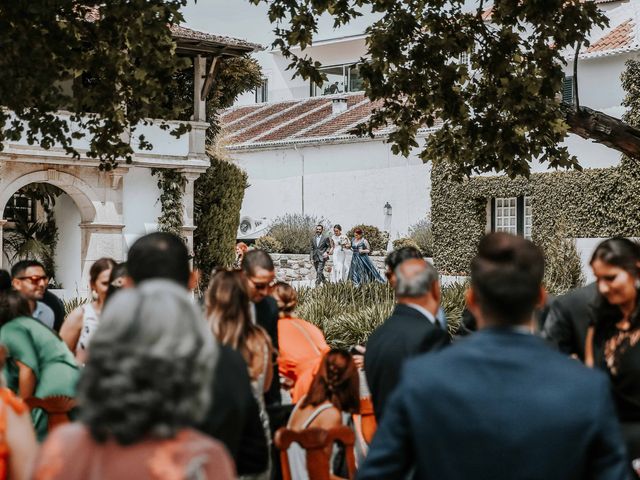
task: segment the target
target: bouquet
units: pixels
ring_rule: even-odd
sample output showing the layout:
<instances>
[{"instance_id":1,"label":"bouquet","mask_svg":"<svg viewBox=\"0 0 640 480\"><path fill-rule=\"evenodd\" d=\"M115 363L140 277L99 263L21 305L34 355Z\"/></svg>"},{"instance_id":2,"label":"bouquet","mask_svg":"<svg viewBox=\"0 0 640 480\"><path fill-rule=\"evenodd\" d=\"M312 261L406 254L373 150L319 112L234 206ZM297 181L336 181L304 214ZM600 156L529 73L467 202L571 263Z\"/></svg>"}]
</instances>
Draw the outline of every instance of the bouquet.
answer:
<instances>
[{"instance_id":1,"label":"bouquet","mask_svg":"<svg viewBox=\"0 0 640 480\"><path fill-rule=\"evenodd\" d=\"M339 238L339 245L344 249L350 249L351 247L351 243L347 236L343 234L341 234Z\"/></svg>"}]
</instances>

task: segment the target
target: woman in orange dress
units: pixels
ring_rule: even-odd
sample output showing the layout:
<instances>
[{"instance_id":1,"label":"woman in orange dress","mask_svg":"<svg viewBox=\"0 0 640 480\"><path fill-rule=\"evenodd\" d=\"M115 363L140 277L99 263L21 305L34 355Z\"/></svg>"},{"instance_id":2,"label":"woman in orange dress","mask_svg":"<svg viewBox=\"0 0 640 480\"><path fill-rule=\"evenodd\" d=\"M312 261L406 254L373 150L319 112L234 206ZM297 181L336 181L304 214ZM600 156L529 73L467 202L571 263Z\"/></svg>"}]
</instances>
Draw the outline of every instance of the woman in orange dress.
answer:
<instances>
[{"instance_id":1,"label":"woman in orange dress","mask_svg":"<svg viewBox=\"0 0 640 480\"><path fill-rule=\"evenodd\" d=\"M273 295L277 301L280 313L278 324L279 352L278 362L280 374L291 387L290 393L294 404L307 393L314 376L317 372L324 354L330 350L321 330L311 323L296 317L293 313L297 305L297 293L290 285L284 282L278 282L275 287Z\"/></svg>"}]
</instances>

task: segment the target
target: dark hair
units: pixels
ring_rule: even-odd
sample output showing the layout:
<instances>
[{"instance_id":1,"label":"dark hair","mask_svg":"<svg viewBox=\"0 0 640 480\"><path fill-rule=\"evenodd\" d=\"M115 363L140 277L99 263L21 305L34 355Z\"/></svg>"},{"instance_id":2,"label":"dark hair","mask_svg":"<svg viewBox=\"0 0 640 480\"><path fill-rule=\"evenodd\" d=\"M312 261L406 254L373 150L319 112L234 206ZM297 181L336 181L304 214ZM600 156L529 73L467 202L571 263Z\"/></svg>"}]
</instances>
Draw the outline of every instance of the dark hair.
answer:
<instances>
[{"instance_id":1,"label":"dark hair","mask_svg":"<svg viewBox=\"0 0 640 480\"><path fill-rule=\"evenodd\" d=\"M324 226L321 224L317 224L316 227L319 227L323 229L324 231Z\"/></svg>"},{"instance_id":2,"label":"dark hair","mask_svg":"<svg viewBox=\"0 0 640 480\"><path fill-rule=\"evenodd\" d=\"M363 234L363 230L359 228L358 228L354 230L354 234L362 235Z\"/></svg>"},{"instance_id":3,"label":"dark hair","mask_svg":"<svg viewBox=\"0 0 640 480\"><path fill-rule=\"evenodd\" d=\"M24 273L28 268L33 267L39 267L46 271L44 265L40 261L34 260L22 260L13 265L11 272L11 278L15 278Z\"/></svg>"},{"instance_id":4,"label":"dark hair","mask_svg":"<svg viewBox=\"0 0 640 480\"><path fill-rule=\"evenodd\" d=\"M271 256L265 251L261 249L254 249L254 250L247 251L243 257L241 266L243 271L248 275L254 274L257 268L262 268L269 271L274 271L275 267Z\"/></svg>"},{"instance_id":5,"label":"dark hair","mask_svg":"<svg viewBox=\"0 0 640 480\"><path fill-rule=\"evenodd\" d=\"M105 298L105 302L116 292L122 288L122 281L128 274L127 265L126 261L115 265L114 265L111 271L109 279L109 284Z\"/></svg>"},{"instance_id":6,"label":"dark hair","mask_svg":"<svg viewBox=\"0 0 640 480\"><path fill-rule=\"evenodd\" d=\"M317 406L328 400L341 412L359 413L359 376L357 368L350 353L340 349L331 349L322 359L319 370L314 377L307 394L301 402L300 407Z\"/></svg>"},{"instance_id":7,"label":"dark hair","mask_svg":"<svg viewBox=\"0 0 640 480\"><path fill-rule=\"evenodd\" d=\"M596 248L590 260L591 266L597 260L601 261L609 265L621 268L637 279L640 279L640 268L638 264L640 261L640 245L628 239L619 237L614 237L601 242ZM607 330L611 328L615 328L615 324L622 319L622 313L619 308L615 305L610 304L604 296L598 292L597 298L593 304L594 316L597 321L601 331L607 334ZM636 307L630 318L630 322L634 327L640 324L640 295L640 289L637 289L638 293Z\"/></svg>"},{"instance_id":8,"label":"dark hair","mask_svg":"<svg viewBox=\"0 0 640 480\"><path fill-rule=\"evenodd\" d=\"M27 299L20 293L14 290L9 290L0 293L0 327L4 325L15 318L22 317L31 317L32 314L30 305Z\"/></svg>"},{"instance_id":9,"label":"dark hair","mask_svg":"<svg viewBox=\"0 0 640 480\"><path fill-rule=\"evenodd\" d=\"M406 260L411 259L423 259L423 255L417 248L410 246L407 246L394 250L388 254L385 260L385 265L393 272L400 264Z\"/></svg>"},{"instance_id":10,"label":"dark hair","mask_svg":"<svg viewBox=\"0 0 640 480\"><path fill-rule=\"evenodd\" d=\"M342 230L342 228L340 224L336 224L332 227L335 229L336 228L340 230L341 232Z\"/></svg>"},{"instance_id":11,"label":"dark hair","mask_svg":"<svg viewBox=\"0 0 640 480\"><path fill-rule=\"evenodd\" d=\"M186 246L182 239L173 234L165 232L154 232L138 239L129 250L127 262L128 274L136 285L146 280L155 279L165 279L172 280L184 287L188 287L190 275L189 254Z\"/></svg>"},{"instance_id":12,"label":"dark hair","mask_svg":"<svg viewBox=\"0 0 640 480\"><path fill-rule=\"evenodd\" d=\"M11 281L11 276L9 272L3 269L0 269L0 292L2 292L11 289L12 284Z\"/></svg>"},{"instance_id":13,"label":"dark hair","mask_svg":"<svg viewBox=\"0 0 640 480\"><path fill-rule=\"evenodd\" d=\"M286 314L292 313L295 309L298 303L298 295L295 289L289 284L285 282L277 282L274 288L273 295L276 299L279 311Z\"/></svg>"},{"instance_id":14,"label":"dark hair","mask_svg":"<svg viewBox=\"0 0 640 480\"><path fill-rule=\"evenodd\" d=\"M137 288L124 289L116 294L105 307L101 316L101 325L92 338L88 359L78 385L78 400L81 405L80 418L96 441L103 442L112 439L123 445L135 443L149 437L164 438L174 437L181 429L201 422L210 404L212 374L217 354L215 342L194 305L187 291L175 282L163 279L144 282Z\"/></svg>"},{"instance_id":15,"label":"dark hair","mask_svg":"<svg viewBox=\"0 0 640 480\"><path fill-rule=\"evenodd\" d=\"M541 250L530 241L518 236L500 232L488 234L480 240L476 257L471 262L471 285L477 297L481 310L495 322L503 324L519 324L528 319L534 310L538 299L544 272L544 256Z\"/></svg>"},{"instance_id":16,"label":"dark hair","mask_svg":"<svg viewBox=\"0 0 640 480\"><path fill-rule=\"evenodd\" d=\"M95 261L91 267L89 271L90 283L92 284L96 282L99 275L104 271L113 269L117 263L111 258L104 257Z\"/></svg>"}]
</instances>

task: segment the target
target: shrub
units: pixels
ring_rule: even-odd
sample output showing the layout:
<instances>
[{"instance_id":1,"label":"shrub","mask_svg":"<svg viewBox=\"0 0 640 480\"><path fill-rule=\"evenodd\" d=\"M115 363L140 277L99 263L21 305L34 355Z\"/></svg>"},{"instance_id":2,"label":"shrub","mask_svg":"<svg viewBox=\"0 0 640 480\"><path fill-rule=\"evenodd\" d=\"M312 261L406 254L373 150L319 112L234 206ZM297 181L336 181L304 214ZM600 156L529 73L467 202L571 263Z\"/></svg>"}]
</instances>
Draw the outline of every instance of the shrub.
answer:
<instances>
[{"instance_id":1,"label":"shrub","mask_svg":"<svg viewBox=\"0 0 640 480\"><path fill-rule=\"evenodd\" d=\"M565 230L561 224L555 235L548 240L544 246L545 258L545 273L543 281L548 292L554 295L560 295L574 288L584 285L584 278L580 258L576 248L575 240L571 239L565 238Z\"/></svg>"},{"instance_id":2,"label":"shrub","mask_svg":"<svg viewBox=\"0 0 640 480\"><path fill-rule=\"evenodd\" d=\"M347 234L350 239L354 237L354 231L359 228L363 231L364 238L368 240L372 250L379 251L386 251L389 238L389 233L380 231L376 226L360 224L362 225L357 225L351 228Z\"/></svg>"},{"instance_id":3,"label":"shrub","mask_svg":"<svg viewBox=\"0 0 640 480\"><path fill-rule=\"evenodd\" d=\"M297 315L319 327L324 333L328 343L333 346L345 348L357 344L364 344L372 332L391 315L395 304L395 296L388 284L370 283L357 287L350 282L336 283L327 283L315 288L302 288L298 289L299 299ZM464 305L464 292L467 286L456 284L442 288L442 303L448 318L450 332L454 333L458 330Z\"/></svg>"},{"instance_id":4,"label":"shrub","mask_svg":"<svg viewBox=\"0 0 640 480\"><path fill-rule=\"evenodd\" d=\"M433 257L433 235L431 226L431 222L429 218L425 218L412 225L409 229L409 238L415 242L426 257Z\"/></svg>"},{"instance_id":5,"label":"shrub","mask_svg":"<svg viewBox=\"0 0 640 480\"><path fill-rule=\"evenodd\" d=\"M282 250L278 253L299 254L305 254L310 252L310 241L315 232L315 228L318 224L322 224L327 232L332 227L328 220L314 216L295 213L296 214L287 214L277 218L272 222L268 232L268 235L278 241L281 245Z\"/></svg>"},{"instance_id":6,"label":"shrub","mask_svg":"<svg viewBox=\"0 0 640 480\"><path fill-rule=\"evenodd\" d=\"M202 271L202 284L206 285L209 274L214 267L228 267L232 265L235 258L235 246L241 206L245 190L247 186L247 174L236 166L226 161L210 157L211 165L195 182L194 203L194 212L197 228L194 233L194 249L196 266Z\"/></svg>"},{"instance_id":7,"label":"shrub","mask_svg":"<svg viewBox=\"0 0 640 480\"><path fill-rule=\"evenodd\" d=\"M255 243L256 247L265 251L269 253L277 253L282 252L283 248L281 243L275 238L269 235L265 235L265 236L258 238Z\"/></svg>"},{"instance_id":8,"label":"shrub","mask_svg":"<svg viewBox=\"0 0 640 480\"><path fill-rule=\"evenodd\" d=\"M399 249L405 247L412 247L422 251L419 246L413 239L405 237L401 238L398 238L392 242L393 248L394 250Z\"/></svg>"}]
</instances>

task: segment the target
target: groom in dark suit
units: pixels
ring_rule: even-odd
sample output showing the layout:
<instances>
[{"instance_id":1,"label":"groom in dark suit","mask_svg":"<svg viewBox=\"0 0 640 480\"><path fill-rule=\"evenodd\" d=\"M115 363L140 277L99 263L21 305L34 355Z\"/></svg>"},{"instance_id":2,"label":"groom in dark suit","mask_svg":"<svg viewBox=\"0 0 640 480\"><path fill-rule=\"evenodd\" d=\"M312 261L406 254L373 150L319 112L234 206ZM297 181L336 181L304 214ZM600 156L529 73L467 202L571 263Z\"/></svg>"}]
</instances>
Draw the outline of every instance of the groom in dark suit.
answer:
<instances>
[{"instance_id":1,"label":"groom in dark suit","mask_svg":"<svg viewBox=\"0 0 640 480\"><path fill-rule=\"evenodd\" d=\"M326 280L324 273L325 264L329 257L328 251L330 250L331 246L329 238L323 235L323 225L317 225L315 229L315 234L311 239L310 246L311 244L311 259L317 274L316 279L316 285L318 285L325 282Z\"/></svg>"},{"instance_id":2,"label":"groom in dark suit","mask_svg":"<svg viewBox=\"0 0 640 480\"><path fill-rule=\"evenodd\" d=\"M419 479L455 480L574 479L625 480L629 473L625 449L611 395L609 381L602 372L591 370L555 351L543 340L531 334L534 308L544 303L546 294L542 286L544 259L541 250L526 239L503 233L487 235L480 243L477 255L471 265L471 287L467 294L467 306L478 321L478 332L440 352L419 356L407 362L403 370L400 383L390 398L367 457L358 475L359 480L406 478L410 474Z\"/></svg>"}]
</instances>

